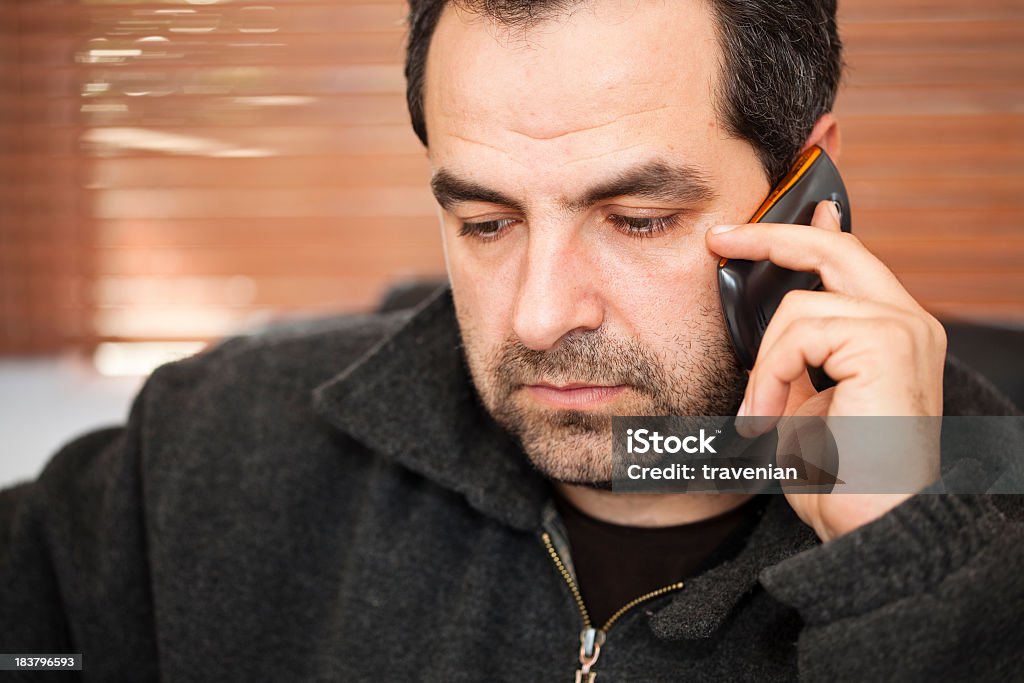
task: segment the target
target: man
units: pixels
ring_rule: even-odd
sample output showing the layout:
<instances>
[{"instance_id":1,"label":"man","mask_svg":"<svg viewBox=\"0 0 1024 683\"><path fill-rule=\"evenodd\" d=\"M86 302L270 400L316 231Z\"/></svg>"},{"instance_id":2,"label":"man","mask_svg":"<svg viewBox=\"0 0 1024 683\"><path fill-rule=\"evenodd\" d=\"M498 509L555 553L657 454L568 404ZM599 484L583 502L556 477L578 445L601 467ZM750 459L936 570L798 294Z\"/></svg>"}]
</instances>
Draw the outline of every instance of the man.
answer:
<instances>
[{"instance_id":1,"label":"man","mask_svg":"<svg viewBox=\"0 0 1024 683\"><path fill-rule=\"evenodd\" d=\"M37 483L5 492L0 509L0 639L4 652L82 652L85 676L100 680L870 680L1005 679L1021 674L1022 525L1006 498L936 495L835 496L617 495L608 490L611 415L876 415L1007 414L1013 408L946 356L941 328L857 240L841 233L829 203L819 205L812 227L743 224L800 151L814 143L839 156L839 126L830 112L841 69L833 3L699 1L432 2L413 2L407 72L413 125L428 149L451 286L411 312L352 318L227 343L155 373L134 405L128 427L84 436L57 455ZM828 291L789 296L773 320L750 378L737 364L717 308L715 265L723 255L819 272ZM806 366L823 366L838 386L816 396Z\"/></svg>"}]
</instances>

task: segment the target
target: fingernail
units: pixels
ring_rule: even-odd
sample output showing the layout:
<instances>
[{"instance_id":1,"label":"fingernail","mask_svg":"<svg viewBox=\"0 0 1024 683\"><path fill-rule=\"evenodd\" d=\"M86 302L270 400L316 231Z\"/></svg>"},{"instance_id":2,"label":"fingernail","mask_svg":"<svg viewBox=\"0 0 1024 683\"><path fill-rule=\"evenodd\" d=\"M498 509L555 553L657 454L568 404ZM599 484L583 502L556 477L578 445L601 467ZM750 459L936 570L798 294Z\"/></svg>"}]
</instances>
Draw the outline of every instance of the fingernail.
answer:
<instances>
[{"instance_id":1,"label":"fingernail","mask_svg":"<svg viewBox=\"0 0 1024 683\"><path fill-rule=\"evenodd\" d=\"M711 233L715 234L719 234L727 232L732 230L739 226L736 225L717 225L711 228Z\"/></svg>"},{"instance_id":2,"label":"fingernail","mask_svg":"<svg viewBox=\"0 0 1024 683\"><path fill-rule=\"evenodd\" d=\"M747 408L746 407L746 398L742 401L737 414L740 417L745 417Z\"/></svg>"},{"instance_id":3,"label":"fingernail","mask_svg":"<svg viewBox=\"0 0 1024 683\"><path fill-rule=\"evenodd\" d=\"M830 202L830 207L832 214L834 218L837 222L841 222L841 205L836 201L834 200Z\"/></svg>"}]
</instances>

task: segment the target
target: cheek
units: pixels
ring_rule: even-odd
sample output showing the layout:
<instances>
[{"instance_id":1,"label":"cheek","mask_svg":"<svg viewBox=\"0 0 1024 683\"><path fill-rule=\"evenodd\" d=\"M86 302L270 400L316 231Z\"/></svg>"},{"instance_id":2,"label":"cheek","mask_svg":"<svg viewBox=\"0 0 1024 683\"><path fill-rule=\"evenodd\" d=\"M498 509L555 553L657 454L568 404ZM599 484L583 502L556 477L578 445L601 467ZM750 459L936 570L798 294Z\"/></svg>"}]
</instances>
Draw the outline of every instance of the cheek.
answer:
<instances>
[{"instance_id":1,"label":"cheek","mask_svg":"<svg viewBox=\"0 0 1024 683\"><path fill-rule=\"evenodd\" d=\"M719 306L716 273L718 258L706 249L703 234L716 221L710 220L681 235L668 235L648 240L630 240L629 248L606 252L601 270L604 274L604 298L609 315L626 328L624 332L642 339L686 339L706 330L708 326L719 324L716 313Z\"/></svg>"},{"instance_id":2,"label":"cheek","mask_svg":"<svg viewBox=\"0 0 1024 683\"><path fill-rule=\"evenodd\" d=\"M448 265L448 272L457 314L468 352L479 355L496 346L509 336L511 329L511 313L514 302L517 277L515 269L516 261L506 252L471 249L467 239L460 237L447 225L444 234Z\"/></svg>"}]
</instances>

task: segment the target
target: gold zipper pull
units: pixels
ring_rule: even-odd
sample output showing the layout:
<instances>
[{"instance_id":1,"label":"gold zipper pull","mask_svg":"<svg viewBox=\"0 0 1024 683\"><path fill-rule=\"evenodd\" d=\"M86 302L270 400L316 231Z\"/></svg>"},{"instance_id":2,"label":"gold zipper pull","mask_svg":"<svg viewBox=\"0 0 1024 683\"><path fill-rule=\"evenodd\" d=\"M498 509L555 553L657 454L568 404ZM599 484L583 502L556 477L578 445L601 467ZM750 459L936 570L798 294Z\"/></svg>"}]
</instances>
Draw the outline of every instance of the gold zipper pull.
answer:
<instances>
[{"instance_id":1,"label":"gold zipper pull","mask_svg":"<svg viewBox=\"0 0 1024 683\"><path fill-rule=\"evenodd\" d=\"M588 627L583 630L580 635L581 644L579 654L581 668L576 671L575 678L575 683L595 683L597 673L590 670L599 657L601 645L605 642L606 633L602 630Z\"/></svg>"}]
</instances>

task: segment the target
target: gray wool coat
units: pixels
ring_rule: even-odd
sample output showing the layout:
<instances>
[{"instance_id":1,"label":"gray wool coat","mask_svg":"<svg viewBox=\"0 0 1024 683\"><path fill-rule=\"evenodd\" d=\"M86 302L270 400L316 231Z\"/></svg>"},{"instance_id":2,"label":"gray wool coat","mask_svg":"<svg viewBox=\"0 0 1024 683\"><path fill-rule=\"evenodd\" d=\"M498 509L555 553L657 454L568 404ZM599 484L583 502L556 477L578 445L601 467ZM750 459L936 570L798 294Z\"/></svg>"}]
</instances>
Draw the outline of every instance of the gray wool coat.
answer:
<instances>
[{"instance_id":1,"label":"gray wool coat","mask_svg":"<svg viewBox=\"0 0 1024 683\"><path fill-rule=\"evenodd\" d=\"M232 339L198 356L157 369L136 400L126 427L89 433L61 449L37 480L0 492L0 653L83 653L83 679L98 681L571 681L578 664L580 613L541 536L547 531L571 575L571 555L545 481L479 405L465 369L450 294L444 289L413 312L344 317L255 337ZM611 628L595 669L598 681L808 681L1023 680L1024 669L1024 535L1016 496L917 495L869 525L823 545L779 496L772 496L743 549L729 560L687 581L684 588L634 607ZM1010 414L1014 409L980 379L951 359L946 368L947 414ZM69 679L70 674L31 672L23 680Z\"/></svg>"}]
</instances>

